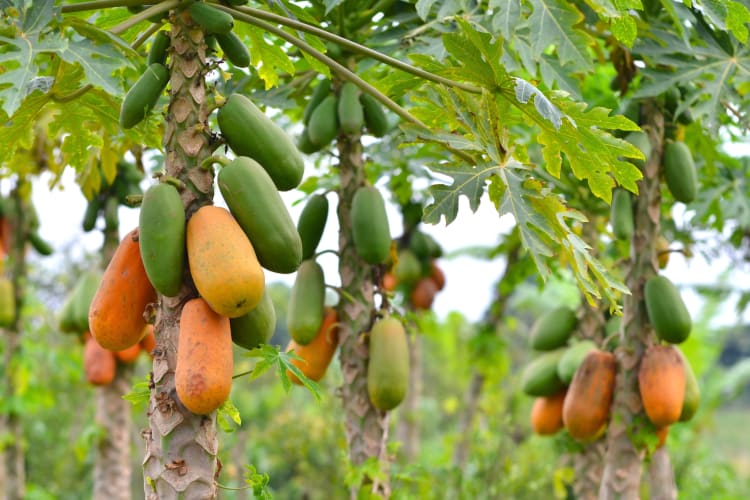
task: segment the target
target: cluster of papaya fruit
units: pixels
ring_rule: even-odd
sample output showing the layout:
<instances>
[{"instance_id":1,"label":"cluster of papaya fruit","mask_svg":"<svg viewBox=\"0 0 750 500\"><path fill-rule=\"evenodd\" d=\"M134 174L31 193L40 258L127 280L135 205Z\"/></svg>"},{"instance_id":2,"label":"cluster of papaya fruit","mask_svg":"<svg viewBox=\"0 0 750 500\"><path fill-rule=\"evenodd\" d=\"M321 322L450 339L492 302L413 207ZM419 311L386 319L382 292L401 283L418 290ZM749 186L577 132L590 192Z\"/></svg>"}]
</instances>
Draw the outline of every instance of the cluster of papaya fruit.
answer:
<instances>
[{"instance_id":1,"label":"cluster of papaya fruit","mask_svg":"<svg viewBox=\"0 0 750 500\"><path fill-rule=\"evenodd\" d=\"M378 101L371 95L364 93L352 82L345 82L335 89L330 80L324 79L317 83L305 108L303 116L304 129L298 141L298 147L304 154L310 154L318 151L327 146L340 133L348 135L359 135L364 128L370 134L376 137L382 137L387 133L390 127L386 113Z\"/></svg>"},{"instance_id":2,"label":"cluster of papaya fruit","mask_svg":"<svg viewBox=\"0 0 750 500\"><path fill-rule=\"evenodd\" d=\"M115 379L117 362L124 363L134 363L142 351L151 355L155 345L155 339L153 331L153 325L147 324L141 340L132 346L122 350L109 350L99 345L93 338L90 333L88 314L91 303L101 280L101 273L94 271L89 271L82 274L66 299L59 314L59 327L62 332L78 335L84 343L84 373L87 381L93 385L108 385Z\"/></svg>"},{"instance_id":3,"label":"cluster of papaya fruit","mask_svg":"<svg viewBox=\"0 0 750 500\"><path fill-rule=\"evenodd\" d=\"M445 285L445 275L436 260L442 256L442 248L430 235L416 229L408 234L408 239L402 239L398 241L398 247L397 260L388 272L384 275L383 286L386 290L402 292L412 307L417 310L427 310L431 308L435 297L438 292L442 291Z\"/></svg>"},{"instance_id":4,"label":"cluster of papaya fruit","mask_svg":"<svg viewBox=\"0 0 750 500\"><path fill-rule=\"evenodd\" d=\"M522 372L522 389L526 394L536 397L531 414L531 428L540 435L553 435L564 427L572 438L585 442L595 440L605 432L614 395L617 364L613 353L599 348L592 340L582 340L569 344L570 337L577 325L576 312L566 307L560 307L551 311L536 322L530 335L531 346L540 353ZM663 445L670 424L690 420L696 412L700 398L697 382L689 364L676 347L656 345L649 348L639 368L638 376L641 398L646 414L655 427L659 446Z\"/></svg>"},{"instance_id":5,"label":"cluster of papaya fruit","mask_svg":"<svg viewBox=\"0 0 750 500\"><path fill-rule=\"evenodd\" d=\"M129 205L127 197L143 195L140 183L143 178L143 174L136 165L121 158L117 163L117 171L114 179L110 185L101 174L102 180L99 191L87 203L82 222L83 232L90 232L96 227L96 223L100 216L103 216L106 230L116 230L119 224L118 215L118 209L120 205Z\"/></svg>"}]
</instances>

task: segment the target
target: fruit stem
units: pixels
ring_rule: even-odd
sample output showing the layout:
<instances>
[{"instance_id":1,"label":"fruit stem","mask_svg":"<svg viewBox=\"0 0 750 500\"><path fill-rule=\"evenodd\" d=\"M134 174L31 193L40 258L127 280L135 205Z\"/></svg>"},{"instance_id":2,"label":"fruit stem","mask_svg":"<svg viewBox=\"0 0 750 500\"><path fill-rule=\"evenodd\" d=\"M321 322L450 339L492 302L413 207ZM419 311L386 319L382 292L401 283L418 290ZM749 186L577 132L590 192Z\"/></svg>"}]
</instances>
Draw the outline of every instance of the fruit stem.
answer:
<instances>
[{"instance_id":1,"label":"fruit stem","mask_svg":"<svg viewBox=\"0 0 750 500\"><path fill-rule=\"evenodd\" d=\"M154 15L160 14L168 11L180 5L181 1L179 0L168 0L154 5L132 16L125 21L110 29L110 33L118 36L132 27Z\"/></svg>"},{"instance_id":2,"label":"fruit stem","mask_svg":"<svg viewBox=\"0 0 750 500\"><path fill-rule=\"evenodd\" d=\"M60 95L53 92L50 97L54 102L61 103L67 103L72 101L76 99L84 94L93 88L93 84L88 84L83 86L78 89L67 94Z\"/></svg>"},{"instance_id":3,"label":"fruit stem","mask_svg":"<svg viewBox=\"0 0 750 500\"><path fill-rule=\"evenodd\" d=\"M232 379L236 379L244 376L249 375L254 371L252 370L253 369L242 372L241 372L232 376Z\"/></svg>"},{"instance_id":4,"label":"fruit stem","mask_svg":"<svg viewBox=\"0 0 750 500\"><path fill-rule=\"evenodd\" d=\"M328 250L323 250L314 254L313 258L316 259L320 256L329 253L336 255L337 257L341 255L339 253L337 250L331 249L326 249Z\"/></svg>"},{"instance_id":5,"label":"fruit stem","mask_svg":"<svg viewBox=\"0 0 750 500\"><path fill-rule=\"evenodd\" d=\"M155 33L161 29L161 24L153 24L135 40L131 46L132 49L136 50Z\"/></svg>"},{"instance_id":6,"label":"fruit stem","mask_svg":"<svg viewBox=\"0 0 750 500\"><path fill-rule=\"evenodd\" d=\"M179 179L175 177L167 175L160 176L160 181L172 185L180 191L185 189L186 187L185 183Z\"/></svg>"},{"instance_id":7,"label":"fruit stem","mask_svg":"<svg viewBox=\"0 0 750 500\"><path fill-rule=\"evenodd\" d=\"M208 156L205 160L203 160L199 166L200 169L208 170L212 168L213 164L218 163L223 167L228 165L232 161L227 158L223 156L218 155Z\"/></svg>"},{"instance_id":8,"label":"fruit stem","mask_svg":"<svg viewBox=\"0 0 750 500\"><path fill-rule=\"evenodd\" d=\"M326 284L325 287L332 290L349 301L353 303L357 302L355 298L345 290L343 288L330 285Z\"/></svg>"},{"instance_id":9,"label":"fruit stem","mask_svg":"<svg viewBox=\"0 0 750 500\"><path fill-rule=\"evenodd\" d=\"M143 195L137 194L133 194L135 195L126 195L125 200L126 204L130 207L136 207L141 205L143 200Z\"/></svg>"}]
</instances>

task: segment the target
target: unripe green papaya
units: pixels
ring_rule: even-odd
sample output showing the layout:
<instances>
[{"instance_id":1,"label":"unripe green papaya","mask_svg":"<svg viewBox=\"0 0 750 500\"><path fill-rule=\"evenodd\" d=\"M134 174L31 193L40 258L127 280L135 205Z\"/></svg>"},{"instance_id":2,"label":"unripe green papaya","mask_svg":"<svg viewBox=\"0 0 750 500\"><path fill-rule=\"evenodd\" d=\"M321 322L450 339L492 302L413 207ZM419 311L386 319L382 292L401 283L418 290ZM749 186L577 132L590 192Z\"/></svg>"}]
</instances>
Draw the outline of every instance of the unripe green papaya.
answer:
<instances>
[{"instance_id":1,"label":"unripe green papaya","mask_svg":"<svg viewBox=\"0 0 750 500\"><path fill-rule=\"evenodd\" d=\"M129 129L141 122L155 105L167 84L169 80L169 72L165 66L161 64L156 63L149 66L146 70L130 89L123 100L120 112L119 122L122 129Z\"/></svg>"},{"instance_id":2,"label":"unripe green papaya","mask_svg":"<svg viewBox=\"0 0 750 500\"><path fill-rule=\"evenodd\" d=\"M671 114L675 114L674 113L679 104L681 98L681 94L679 90L676 86L672 86L664 94L664 104L665 110Z\"/></svg>"},{"instance_id":3,"label":"unripe green papaya","mask_svg":"<svg viewBox=\"0 0 750 500\"><path fill-rule=\"evenodd\" d=\"M675 344L683 342L689 336L692 326L690 314L681 297L679 291L667 277L657 275L650 278L646 283L644 289L644 294L647 312L651 323L657 336L664 341Z\"/></svg>"},{"instance_id":4,"label":"unripe green papaya","mask_svg":"<svg viewBox=\"0 0 750 500\"><path fill-rule=\"evenodd\" d=\"M684 111L679 114L676 118L677 122L682 125L689 125L693 123L694 119L690 109L685 109Z\"/></svg>"},{"instance_id":5,"label":"unripe green papaya","mask_svg":"<svg viewBox=\"0 0 750 500\"><path fill-rule=\"evenodd\" d=\"M318 246L324 230L328 214L329 206L327 198L322 195L312 195L308 201L301 213L298 221L297 228L302 244L302 260L306 260L312 258Z\"/></svg>"},{"instance_id":6,"label":"unripe green papaya","mask_svg":"<svg viewBox=\"0 0 750 500\"><path fill-rule=\"evenodd\" d=\"M7 328L11 326L15 318L15 296L12 281L4 277L0 277L0 328Z\"/></svg>"},{"instance_id":7,"label":"unripe green papaya","mask_svg":"<svg viewBox=\"0 0 750 500\"><path fill-rule=\"evenodd\" d=\"M362 106L359 100L360 90L354 83L346 81L341 87L338 100L338 118L342 132L350 135L359 134L364 124L364 115Z\"/></svg>"},{"instance_id":8,"label":"unripe green papaya","mask_svg":"<svg viewBox=\"0 0 750 500\"><path fill-rule=\"evenodd\" d=\"M685 371L685 394L683 404L679 421L684 422L691 420L697 411L700 404L700 389L694 372L688 360L679 348L676 348L682 359Z\"/></svg>"},{"instance_id":9,"label":"unripe green papaya","mask_svg":"<svg viewBox=\"0 0 750 500\"><path fill-rule=\"evenodd\" d=\"M52 254L54 250L51 244L45 240L36 232L30 232L27 239L36 252L43 256L48 256Z\"/></svg>"},{"instance_id":10,"label":"unripe green papaya","mask_svg":"<svg viewBox=\"0 0 750 500\"><path fill-rule=\"evenodd\" d=\"M324 317L325 284L323 271L320 265L314 260L306 260L299 267L296 278L291 291L287 314L287 328L294 341L301 345L308 345L316 336Z\"/></svg>"},{"instance_id":11,"label":"unripe green papaya","mask_svg":"<svg viewBox=\"0 0 750 500\"><path fill-rule=\"evenodd\" d=\"M530 335L530 342L533 349L541 351L552 351L566 344L577 323L575 311L566 306L560 306L547 313L538 320L533 326Z\"/></svg>"},{"instance_id":12,"label":"unripe green papaya","mask_svg":"<svg viewBox=\"0 0 750 500\"><path fill-rule=\"evenodd\" d=\"M632 203L630 193L623 189L618 188L614 190L611 207L611 221L614 235L617 239L622 240L629 241L632 236L634 227Z\"/></svg>"},{"instance_id":13,"label":"unripe green papaya","mask_svg":"<svg viewBox=\"0 0 750 500\"><path fill-rule=\"evenodd\" d=\"M331 94L331 82L329 79L325 79L318 83L313 90L310 98L305 108L303 116L303 123L307 125L312 114L315 109L327 96Z\"/></svg>"},{"instance_id":14,"label":"unripe green papaya","mask_svg":"<svg viewBox=\"0 0 750 500\"><path fill-rule=\"evenodd\" d=\"M247 2L247 0L223 0L223 2L229 5L236 6L241 6L246 4Z\"/></svg>"},{"instance_id":15,"label":"unripe green papaya","mask_svg":"<svg viewBox=\"0 0 750 500\"><path fill-rule=\"evenodd\" d=\"M390 128L387 117L383 108L379 101L369 94L362 93L360 96L360 101L363 107L364 119L367 130L375 137L381 137L385 135Z\"/></svg>"},{"instance_id":16,"label":"unripe green papaya","mask_svg":"<svg viewBox=\"0 0 750 500\"><path fill-rule=\"evenodd\" d=\"M322 149L321 146L316 145L311 142L309 138L309 133L306 127L302 132L297 143L297 147L299 151L305 154L311 154L316 152Z\"/></svg>"},{"instance_id":17,"label":"unripe green papaya","mask_svg":"<svg viewBox=\"0 0 750 500\"><path fill-rule=\"evenodd\" d=\"M169 297L177 296L181 288L184 268L186 219L184 208L179 192L172 184L161 183L152 186L145 192L139 216L139 246L143 265L150 282L159 293Z\"/></svg>"},{"instance_id":18,"label":"unripe green papaya","mask_svg":"<svg viewBox=\"0 0 750 500\"><path fill-rule=\"evenodd\" d=\"M369 358L367 372L367 387L370 400L375 407L385 411L391 410L399 405L405 396L408 387L409 375L409 352L406 333L402 324L398 319L391 317L386 317L375 321L369 335Z\"/></svg>"},{"instance_id":19,"label":"unripe green papaya","mask_svg":"<svg viewBox=\"0 0 750 500\"><path fill-rule=\"evenodd\" d=\"M351 212L352 234L357 253L364 261L370 264L380 264L386 262L390 253L391 238L389 224L383 198L379 190L371 186L360 187L355 193L352 202Z\"/></svg>"},{"instance_id":20,"label":"unripe green papaya","mask_svg":"<svg viewBox=\"0 0 750 500\"><path fill-rule=\"evenodd\" d=\"M695 199L697 192L697 175L691 152L685 143L681 142L668 142L664 149L663 164L665 178L668 189L676 200L685 203L689 203Z\"/></svg>"},{"instance_id":21,"label":"unripe green papaya","mask_svg":"<svg viewBox=\"0 0 750 500\"><path fill-rule=\"evenodd\" d=\"M122 159L117 162L117 172L116 176L120 178L129 184L139 185L143 178L143 174L134 163Z\"/></svg>"},{"instance_id":22,"label":"unripe green papaya","mask_svg":"<svg viewBox=\"0 0 750 500\"><path fill-rule=\"evenodd\" d=\"M72 304L74 320L78 334L89 331L89 310L94 297L101 281L101 274L97 271L89 271L82 275L71 293L73 304Z\"/></svg>"},{"instance_id":23,"label":"unripe green papaya","mask_svg":"<svg viewBox=\"0 0 750 500\"><path fill-rule=\"evenodd\" d=\"M304 170L303 158L288 135L265 114L247 98L239 94L232 94L218 112L217 118L220 130L232 150L239 156L246 156L258 162L269 174L278 190L284 191L294 188L300 183Z\"/></svg>"},{"instance_id":24,"label":"unripe green papaya","mask_svg":"<svg viewBox=\"0 0 750 500\"><path fill-rule=\"evenodd\" d=\"M230 31L228 34L216 34L215 37L224 54L224 57L236 67L247 68L250 64L250 54L248 49L240 38L235 33Z\"/></svg>"},{"instance_id":25,"label":"unripe green papaya","mask_svg":"<svg viewBox=\"0 0 750 500\"><path fill-rule=\"evenodd\" d=\"M170 45L170 38L168 33L163 30L159 30L155 35L146 60L148 66L155 63L166 65L167 52Z\"/></svg>"},{"instance_id":26,"label":"unripe green papaya","mask_svg":"<svg viewBox=\"0 0 750 500\"><path fill-rule=\"evenodd\" d=\"M629 142L637 148L644 154L645 160L630 158L627 160L629 161L639 168L642 169L650 156L652 148L647 134L643 132L632 132L627 134L624 139Z\"/></svg>"},{"instance_id":27,"label":"unripe green papaya","mask_svg":"<svg viewBox=\"0 0 750 500\"><path fill-rule=\"evenodd\" d=\"M567 348L560 358L557 365L557 372L560 379L566 386L570 384L576 371L581 364L588 353L598 348L592 340L583 340L574 344Z\"/></svg>"},{"instance_id":28,"label":"unripe green papaya","mask_svg":"<svg viewBox=\"0 0 750 500\"><path fill-rule=\"evenodd\" d=\"M208 4L201 2L195 2L190 5L189 9L192 19L203 28L206 33L211 34L228 34L232 29L234 24L234 20L231 14L220 10Z\"/></svg>"},{"instance_id":29,"label":"unripe green papaya","mask_svg":"<svg viewBox=\"0 0 750 500\"><path fill-rule=\"evenodd\" d=\"M259 304L252 310L243 316L236 318L231 318L230 322L232 341L237 345L249 350L269 341L273 335L276 324L276 313L270 296L268 292L268 288L265 288L263 296Z\"/></svg>"},{"instance_id":30,"label":"unripe green papaya","mask_svg":"<svg viewBox=\"0 0 750 500\"><path fill-rule=\"evenodd\" d=\"M554 351L544 352L530 362L524 369L521 375L521 383L523 392L528 395L533 396L549 396L558 392L566 386L558 376L557 366L559 361L566 349L559 349Z\"/></svg>"},{"instance_id":31,"label":"unripe green papaya","mask_svg":"<svg viewBox=\"0 0 750 500\"><path fill-rule=\"evenodd\" d=\"M408 285L412 285L418 281L422 274L422 266L417 256L413 252L408 249L404 249L398 252L398 260L394 270L398 283L402 283Z\"/></svg>"},{"instance_id":32,"label":"unripe green papaya","mask_svg":"<svg viewBox=\"0 0 750 500\"><path fill-rule=\"evenodd\" d=\"M79 334L77 325L74 316L72 294L70 294L64 303L59 313L59 317L58 326L61 332L66 333L74 333Z\"/></svg>"},{"instance_id":33,"label":"unripe green papaya","mask_svg":"<svg viewBox=\"0 0 750 500\"><path fill-rule=\"evenodd\" d=\"M218 185L230 211L244 231L254 248L260 264L266 269L280 273L291 273L297 269L302 259L302 242L293 221L271 178L261 165L248 157L238 157L228 165L222 168L218 175Z\"/></svg>"},{"instance_id":34,"label":"unripe green papaya","mask_svg":"<svg viewBox=\"0 0 750 500\"><path fill-rule=\"evenodd\" d=\"M109 231L114 231L118 229L119 225L119 217L118 213L119 209L119 202L118 198L110 196L105 201L104 213L105 229Z\"/></svg>"},{"instance_id":35,"label":"unripe green papaya","mask_svg":"<svg viewBox=\"0 0 750 500\"><path fill-rule=\"evenodd\" d=\"M336 95L330 94L315 108L311 115L307 127L308 135L310 140L313 144L321 147L325 147L337 136L338 130L338 123L337 100Z\"/></svg>"}]
</instances>

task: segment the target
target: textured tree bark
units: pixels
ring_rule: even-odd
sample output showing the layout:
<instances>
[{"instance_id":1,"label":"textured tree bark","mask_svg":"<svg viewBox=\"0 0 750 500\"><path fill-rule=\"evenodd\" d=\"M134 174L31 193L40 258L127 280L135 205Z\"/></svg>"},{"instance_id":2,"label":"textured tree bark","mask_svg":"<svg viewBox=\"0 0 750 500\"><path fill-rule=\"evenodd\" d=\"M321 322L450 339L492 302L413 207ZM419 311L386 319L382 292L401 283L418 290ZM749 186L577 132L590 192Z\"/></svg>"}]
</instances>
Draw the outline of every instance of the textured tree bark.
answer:
<instances>
[{"instance_id":1,"label":"textured tree bark","mask_svg":"<svg viewBox=\"0 0 750 500\"><path fill-rule=\"evenodd\" d=\"M399 411L397 431L398 440L402 443L401 451L405 460L412 462L418 457L420 443L419 426L419 413L418 406L422 391L422 338L418 332L410 332L408 336L409 350L409 361L410 365L408 391Z\"/></svg>"},{"instance_id":2,"label":"textured tree bark","mask_svg":"<svg viewBox=\"0 0 750 500\"><path fill-rule=\"evenodd\" d=\"M219 467L217 456L218 444L215 412L206 416L194 415L182 405L175 392L174 376L179 330L178 323L183 304L196 295L186 274L182 289L177 297L169 298L160 295L156 315L155 329L157 340L152 374L153 382L148 412L150 428L144 432L146 452L143 464L145 497L150 500L169 500L179 498L202 499L214 499L218 496L215 480ZM172 14L170 61L170 100L165 126L166 174L182 180L186 186L181 195L188 219L200 206L212 203L213 193L213 172L198 166L211 152L205 77L207 71L204 34L193 22L187 11Z\"/></svg>"},{"instance_id":3,"label":"textured tree bark","mask_svg":"<svg viewBox=\"0 0 750 500\"><path fill-rule=\"evenodd\" d=\"M11 326L5 331L4 362L4 401L12 401L16 396L16 385L15 361L21 354L21 337L23 330L21 313L24 300L27 267L26 262L26 236L28 232L28 200L30 196L30 186L25 180L19 179L10 196L12 208L10 217L12 244L8 258L10 266L10 278L12 282L15 301L15 313ZM2 425L0 429L10 435L10 441L5 446L3 455L5 479L4 495L7 500L19 500L25 498L25 483L26 479L25 462L25 450L22 415L18 414L12 404L10 409L2 417Z\"/></svg>"},{"instance_id":4,"label":"textured tree bark","mask_svg":"<svg viewBox=\"0 0 750 500\"><path fill-rule=\"evenodd\" d=\"M359 258L355 248L352 235L351 208L353 196L357 189L365 183L362 147L358 136L341 136L338 141L340 181L338 208L338 218L340 227L339 242L339 270L342 288L354 301L342 296L338 307L340 350L340 361L343 377L342 395L345 418L345 428L350 460L353 466L361 466L367 459L374 458L386 464L386 448L388 429L388 413L375 408L370 401L367 389L367 365L369 357L369 348L364 334L370 330L374 308L373 294L372 267ZM387 497L390 493L389 480L374 481L372 487L374 493ZM356 485L351 488L351 496L355 499L360 486Z\"/></svg>"},{"instance_id":5,"label":"textured tree bark","mask_svg":"<svg viewBox=\"0 0 750 500\"><path fill-rule=\"evenodd\" d=\"M95 449L93 495L93 500L129 500L131 496L131 453L130 432L132 423L130 403L122 397L130 391L133 370L131 365L118 362L115 378L110 385L96 387L96 406L95 417L97 424L102 427L104 436ZM118 226L110 227L103 230L104 242L102 248L102 258L105 266L109 263L119 244Z\"/></svg>"},{"instance_id":6,"label":"textured tree bark","mask_svg":"<svg viewBox=\"0 0 750 500\"><path fill-rule=\"evenodd\" d=\"M677 491L674 474L669 454L666 446L662 446L653 453L649 467L650 497L653 500L676 500L678 496Z\"/></svg>"},{"instance_id":7,"label":"textured tree bark","mask_svg":"<svg viewBox=\"0 0 750 500\"><path fill-rule=\"evenodd\" d=\"M636 417L643 414L637 379L638 368L646 347L654 341L653 332L650 328L643 298L643 288L646 280L655 274L658 267L654 244L659 233L660 215L660 168L663 149L664 125L663 117L653 103L646 102L643 106L644 128L647 132L652 146L652 152L644 167L644 177L639 183L639 194L635 201L634 214L634 231L631 247L630 268L625 281L632 294L624 298L623 322L624 334L615 352L618 364L615 393L607 436L608 445L605 466L599 494L599 500L638 500L645 449L636 448L629 436L637 424Z\"/></svg>"},{"instance_id":8,"label":"textured tree bark","mask_svg":"<svg viewBox=\"0 0 750 500\"><path fill-rule=\"evenodd\" d=\"M486 378L480 371L474 371L466 397L463 411L460 417L457 434L458 438L452 458L454 467L462 470L466 464L468 458L471 439L471 432L481 397ZM496 285L495 296L485 315L483 327L494 329L504 314L510 294L505 285L512 276L514 268L520 257L520 240L514 235L515 240L508 252L506 266L501 277Z\"/></svg>"}]
</instances>

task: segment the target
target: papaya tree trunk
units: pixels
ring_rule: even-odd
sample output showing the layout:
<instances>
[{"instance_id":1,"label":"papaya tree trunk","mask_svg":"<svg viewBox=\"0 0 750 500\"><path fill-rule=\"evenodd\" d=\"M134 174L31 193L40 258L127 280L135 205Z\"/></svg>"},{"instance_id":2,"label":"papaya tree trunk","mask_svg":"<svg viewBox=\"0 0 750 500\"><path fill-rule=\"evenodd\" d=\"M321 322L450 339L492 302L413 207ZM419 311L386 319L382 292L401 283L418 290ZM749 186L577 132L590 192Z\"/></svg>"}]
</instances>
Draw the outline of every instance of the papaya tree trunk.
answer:
<instances>
[{"instance_id":1,"label":"papaya tree trunk","mask_svg":"<svg viewBox=\"0 0 750 500\"><path fill-rule=\"evenodd\" d=\"M678 496L674 474L669 454L665 445L653 452L649 466L649 473L650 495L651 500L676 500Z\"/></svg>"},{"instance_id":2,"label":"papaya tree trunk","mask_svg":"<svg viewBox=\"0 0 750 500\"><path fill-rule=\"evenodd\" d=\"M93 500L127 500L131 498L131 459L130 432L132 423L130 403L122 397L131 390L132 365L118 362L114 380L109 384L96 387L95 418L96 422L103 430L103 437L97 444L95 451L93 482ZM105 266L111 259L119 244L118 226L106 226L103 234L102 259Z\"/></svg>"},{"instance_id":3,"label":"papaya tree trunk","mask_svg":"<svg viewBox=\"0 0 750 500\"><path fill-rule=\"evenodd\" d=\"M155 332L157 340L152 374L153 380L148 412L150 428L145 432L144 484L145 498L163 500L180 498L201 499L214 499L218 496L215 480L219 468L216 411L206 416L193 414L183 406L177 397L175 389L175 369L179 330L179 319L184 302L194 297L195 293L186 276L179 296L169 298L160 295L156 315ZM187 11L172 14L170 62L170 97L165 127L166 174L184 182L187 188L180 192L188 219L200 206L212 203L213 193L213 172L200 168L200 163L211 154L209 129L204 125L208 122L207 89L204 78L207 71L204 33L194 24Z\"/></svg>"},{"instance_id":4,"label":"papaya tree trunk","mask_svg":"<svg viewBox=\"0 0 750 500\"><path fill-rule=\"evenodd\" d=\"M648 134L652 152L643 169L644 178L638 184L639 192L634 205L634 230L631 246L630 268L626 274L626 283L632 294L624 297L623 324L624 334L615 352L618 366L614 398L607 435L607 453L599 496L600 500L635 500L639 498L643 462L645 450L635 446L629 436L638 432L636 417L644 414L639 392L637 373L646 347L654 342L653 332L650 328L643 298L643 291L646 280L655 274L658 267L654 245L659 233L660 217L660 168L663 149L664 118L651 101L643 104L644 129Z\"/></svg>"},{"instance_id":5,"label":"papaya tree trunk","mask_svg":"<svg viewBox=\"0 0 750 500\"><path fill-rule=\"evenodd\" d=\"M24 300L27 269L26 258L26 236L28 232L28 221L26 217L30 195L30 183L20 178L11 193L10 223L12 240L9 255L10 275L15 303L15 308L11 325L5 332L4 361L4 398L5 403L12 402L19 397L17 393L16 364L21 354L21 336L23 332L22 313ZM9 404L3 419L1 430L8 435L8 441L5 446L3 456L5 468L5 498L9 500L19 500L25 498L25 447L23 429L23 416L16 411L21 405Z\"/></svg>"},{"instance_id":6,"label":"papaya tree trunk","mask_svg":"<svg viewBox=\"0 0 750 500\"><path fill-rule=\"evenodd\" d=\"M422 389L422 337L413 326L407 337L409 350L409 381L408 390L400 409L397 430L398 439L402 444L402 452L405 460L412 462L418 457L420 441L419 428L419 411L418 407Z\"/></svg>"},{"instance_id":7,"label":"papaya tree trunk","mask_svg":"<svg viewBox=\"0 0 750 500\"><path fill-rule=\"evenodd\" d=\"M459 418L457 434L458 438L452 458L454 467L460 470L464 468L468 459L474 421L478 408L486 378L482 372L475 370L472 376L465 400L463 412ZM480 330L485 329L496 331L497 325L504 315L511 292L508 282L514 278L514 271L520 257L521 244L516 230L510 237L514 239L508 251L505 269L495 287L495 295L485 314Z\"/></svg>"},{"instance_id":8,"label":"papaya tree trunk","mask_svg":"<svg viewBox=\"0 0 750 500\"><path fill-rule=\"evenodd\" d=\"M350 461L354 467L360 466L369 459L379 460L385 467L389 414L374 407L370 401L367 389L367 367L369 356L369 347L363 335L370 329L374 307L373 292L372 267L363 261L356 252L352 234L351 207L354 194L365 182L362 148L359 136L340 136L338 140L340 181L337 213L340 228L339 241L339 271L343 293L338 308L340 344L340 361L343 377L342 395L345 417L345 428ZM372 490L377 494L387 497L390 493L389 481L364 478L365 482L372 480ZM353 485L351 489L352 498L356 497L361 485Z\"/></svg>"}]
</instances>

